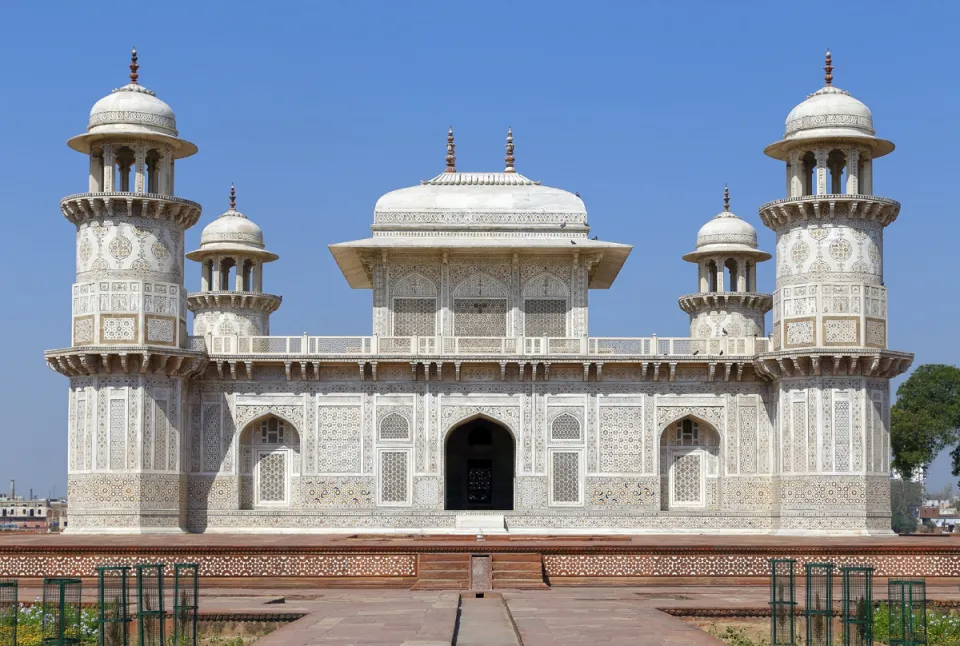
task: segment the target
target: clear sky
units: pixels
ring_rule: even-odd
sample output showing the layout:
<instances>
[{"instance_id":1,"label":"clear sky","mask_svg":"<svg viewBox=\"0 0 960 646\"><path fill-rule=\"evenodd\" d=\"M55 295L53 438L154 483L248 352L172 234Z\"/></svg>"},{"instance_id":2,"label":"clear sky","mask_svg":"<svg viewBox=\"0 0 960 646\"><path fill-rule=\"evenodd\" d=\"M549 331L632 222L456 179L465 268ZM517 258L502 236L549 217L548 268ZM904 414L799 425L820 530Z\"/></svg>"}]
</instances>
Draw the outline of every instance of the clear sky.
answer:
<instances>
[{"instance_id":1,"label":"clear sky","mask_svg":"<svg viewBox=\"0 0 960 646\"><path fill-rule=\"evenodd\" d=\"M175 109L181 135L199 145L200 153L178 165L177 194L204 204L202 222L187 233L187 248L196 248L201 227L226 209L230 181L237 184L238 207L264 228L268 247L282 257L265 271L265 290L284 295L283 305L271 320L274 334L369 334L371 292L350 290L325 246L368 236L375 200L381 195L443 171L446 128L455 126L459 170L501 171L506 128L514 128L518 171L545 184L581 193L595 235L635 247L612 290L591 293L590 330L594 336L686 336L689 326L675 299L696 289L696 268L680 258L694 246L697 229L721 209L724 182L731 186L732 210L758 227L762 249L774 251L774 235L758 221L757 206L784 196L784 168L760 151L781 136L788 110L823 85L823 50L833 50L835 83L871 107L879 136L895 141L898 150L875 163L875 193L902 201L901 216L885 233L885 276L890 302L890 347L916 353L916 363L958 363L957 221L953 196L960 131L957 127L958 3L837 2L522 2L314 2L12 3L5 7L0 36L3 81L0 104L0 192L7 233L0 242L8 273L5 315L0 318L5 346L0 398L7 422L0 438L0 490L16 477L19 491L65 492L67 379L45 368L41 351L70 343L70 287L75 275L75 230L58 211L60 197L87 189L87 159L65 147L66 139L83 131L91 105L127 80L129 47L140 50L140 81ZM939 461L930 475L934 487L949 481L947 461ZM772 292L775 266L760 266L759 288ZM187 289L199 289L200 269L187 261Z\"/></svg>"}]
</instances>

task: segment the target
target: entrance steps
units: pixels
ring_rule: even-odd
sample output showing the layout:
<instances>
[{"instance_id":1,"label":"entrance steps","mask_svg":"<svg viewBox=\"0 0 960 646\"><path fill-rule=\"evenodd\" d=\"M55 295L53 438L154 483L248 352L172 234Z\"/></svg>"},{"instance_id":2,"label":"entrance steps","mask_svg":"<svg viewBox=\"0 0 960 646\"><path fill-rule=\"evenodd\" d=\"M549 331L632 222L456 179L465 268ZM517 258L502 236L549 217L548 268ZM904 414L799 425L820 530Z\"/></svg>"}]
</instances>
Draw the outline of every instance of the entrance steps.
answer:
<instances>
[{"instance_id":1,"label":"entrance steps","mask_svg":"<svg viewBox=\"0 0 960 646\"><path fill-rule=\"evenodd\" d=\"M459 530L464 530L487 534L492 533L503 533L507 532L504 514L457 514L455 520L455 527Z\"/></svg>"},{"instance_id":2,"label":"entrance steps","mask_svg":"<svg viewBox=\"0 0 960 646\"><path fill-rule=\"evenodd\" d=\"M418 577L416 583L412 586L412 590L468 590L471 586L471 555L467 553L420 553L418 557Z\"/></svg>"},{"instance_id":3,"label":"entrance steps","mask_svg":"<svg viewBox=\"0 0 960 646\"><path fill-rule=\"evenodd\" d=\"M492 588L497 589L545 589L549 587L544 578L542 556L538 553L495 553L491 555L492 561Z\"/></svg>"}]
</instances>

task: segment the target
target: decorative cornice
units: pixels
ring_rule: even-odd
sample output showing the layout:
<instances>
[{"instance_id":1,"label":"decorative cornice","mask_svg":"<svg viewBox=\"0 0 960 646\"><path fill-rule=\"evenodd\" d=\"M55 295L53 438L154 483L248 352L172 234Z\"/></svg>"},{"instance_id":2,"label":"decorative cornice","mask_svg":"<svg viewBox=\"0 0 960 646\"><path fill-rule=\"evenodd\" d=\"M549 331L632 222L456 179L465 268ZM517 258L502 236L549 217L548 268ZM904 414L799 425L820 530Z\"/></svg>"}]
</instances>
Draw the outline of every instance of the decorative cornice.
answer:
<instances>
[{"instance_id":1,"label":"decorative cornice","mask_svg":"<svg viewBox=\"0 0 960 646\"><path fill-rule=\"evenodd\" d=\"M886 198L869 195L861 195L825 194L781 199L764 204L759 209L760 218L764 224L775 231L797 222L828 220L840 218L858 219L877 223L881 226L887 226L897 218L900 208L899 202Z\"/></svg>"},{"instance_id":2,"label":"decorative cornice","mask_svg":"<svg viewBox=\"0 0 960 646\"><path fill-rule=\"evenodd\" d=\"M697 313L705 309L721 309L732 306L739 310L755 310L764 314L772 309L773 296L769 294L741 292L708 292L704 293L689 294L682 296L678 299L679 306L684 311L691 314Z\"/></svg>"},{"instance_id":3,"label":"decorative cornice","mask_svg":"<svg viewBox=\"0 0 960 646\"><path fill-rule=\"evenodd\" d=\"M78 348L51 350L44 353L47 364L52 370L69 377L117 375L115 374L161 374L167 376L191 377L200 374L207 365L207 357L203 348L189 349L148 345L115 347L107 346L86 346Z\"/></svg>"},{"instance_id":4,"label":"decorative cornice","mask_svg":"<svg viewBox=\"0 0 960 646\"><path fill-rule=\"evenodd\" d=\"M857 376L890 379L906 372L914 360L914 354L886 350L841 348L831 349L808 349L789 351L782 351L760 354L754 362L754 367L761 376L773 380L784 378L792 378L818 376Z\"/></svg>"},{"instance_id":5,"label":"decorative cornice","mask_svg":"<svg viewBox=\"0 0 960 646\"><path fill-rule=\"evenodd\" d=\"M140 217L168 221L184 229L191 227L199 220L202 208L200 204L181 198L166 195L147 193L111 192L112 193L95 192L69 195L61 199L60 205L63 215L71 222L76 225L88 220L105 218L128 217Z\"/></svg>"},{"instance_id":6,"label":"decorative cornice","mask_svg":"<svg viewBox=\"0 0 960 646\"><path fill-rule=\"evenodd\" d=\"M282 301L282 296L261 293L234 291L213 291L209 292L195 292L187 295L187 306L190 311L198 313L208 310L213 310L225 308L236 309L248 309L267 314L272 313L278 309Z\"/></svg>"}]
</instances>

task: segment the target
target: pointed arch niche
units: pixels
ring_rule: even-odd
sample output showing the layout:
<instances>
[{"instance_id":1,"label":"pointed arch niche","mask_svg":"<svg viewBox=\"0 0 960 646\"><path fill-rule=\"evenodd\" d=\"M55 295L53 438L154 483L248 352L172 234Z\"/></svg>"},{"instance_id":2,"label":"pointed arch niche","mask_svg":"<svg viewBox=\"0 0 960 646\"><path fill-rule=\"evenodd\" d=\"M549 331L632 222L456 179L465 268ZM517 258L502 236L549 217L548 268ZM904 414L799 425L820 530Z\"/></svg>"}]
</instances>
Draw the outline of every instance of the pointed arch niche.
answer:
<instances>
[{"instance_id":1,"label":"pointed arch niche","mask_svg":"<svg viewBox=\"0 0 960 646\"><path fill-rule=\"evenodd\" d=\"M300 434L291 422L273 414L268 414L258 418L246 425L239 436L240 456L240 509L288 507L294 502L293 492L301 471Z\"/></svg>"},{"instance_id":2,"label":"pointed arch niche","mask_svg":"<svg viewBox=\"0 0 960 646\"><path fill-rule=\"evenodd\" d=\"M486 273L479 272L462 281L454 291L454 335L465 337L507 337L507 314L508 306L507 291L504 285Z\"/></svg>"},{"instance_id":3,"label":"pointed arch niche","mask_svg":"<svg viewBox=\"0 0 960 646\"><path fill-rule=\"evenodd\" d=\"M437 287L434 282L420 274L414 273L397 282L393 289L391 307L393 336L434 336L437 332Z\"/></svg>"},{"instance_id":4,"label":"pointed arch niche","mask_svg":"<svg viewBox=\"0 0 960 646\"><path fill-rule=\"evenodd\" d=\"M523 306L523 335L527 337L567 337L569 328L569 290L563 282L554 276L544 273L531 279L524 285L522 294Z\"/></svg>"},{"instance_id":5,"label":"pointed arch niche","mask_svg":"<svg viewBox=\"0 0 960 646\"><path fill-rule=\"evenodd\" d=\"M660 445L661 510L666 511L707 509L716 507L718 484L720 473L719 457L720 435L710 423L693 416L687 415L668 424L661 432Z\"/></svg>"}]
</instances>

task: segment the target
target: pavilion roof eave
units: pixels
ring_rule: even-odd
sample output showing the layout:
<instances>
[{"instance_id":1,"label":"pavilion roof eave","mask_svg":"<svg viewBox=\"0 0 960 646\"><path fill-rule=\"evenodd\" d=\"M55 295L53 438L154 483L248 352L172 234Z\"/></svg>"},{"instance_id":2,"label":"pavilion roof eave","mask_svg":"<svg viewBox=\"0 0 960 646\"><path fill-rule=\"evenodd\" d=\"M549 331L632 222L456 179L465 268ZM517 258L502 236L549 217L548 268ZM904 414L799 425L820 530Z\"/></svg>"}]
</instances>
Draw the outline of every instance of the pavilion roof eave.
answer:
<instances>
[{"instance_id":1,"label":"pavilion roof eave","mask_svg":"<svg viewBox=\"0 0 960 646\"><path fill-rule=\"evenodd\" d=\"M418 238L380 237L333 244L328 247L350 286L355 289L372 289L371 278L364 267L361 258L362 252L380 252L384 251L441 253L445 251L464 251L485 253L510 252L556 254L569 255L570 251L591 252L600 252L600 260L593 269L588 287L592 289L607 289L612 285L632 249L632 245L592 240L585 238L486 239L445 237L424 237Z\"/></svg>"}]
</instances>

